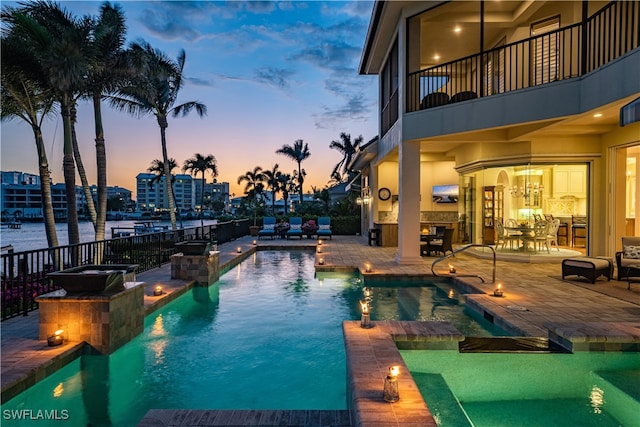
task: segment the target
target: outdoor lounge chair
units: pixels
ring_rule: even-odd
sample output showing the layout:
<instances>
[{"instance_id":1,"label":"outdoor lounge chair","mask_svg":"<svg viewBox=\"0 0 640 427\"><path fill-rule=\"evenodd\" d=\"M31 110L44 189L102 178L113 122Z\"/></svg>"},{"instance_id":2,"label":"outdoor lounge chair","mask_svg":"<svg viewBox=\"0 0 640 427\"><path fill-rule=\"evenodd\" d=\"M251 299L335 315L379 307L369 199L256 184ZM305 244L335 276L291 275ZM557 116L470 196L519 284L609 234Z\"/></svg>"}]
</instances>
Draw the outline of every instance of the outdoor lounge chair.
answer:
<instances>
[{"instance_id":1,"label":"outdoor lounge chair","mask_svg":"<svg viewBox=\"0 0 640 427\"><path fill-rule=\"evenodd\" d=\"M276 217L263 217L263 228L258 231L258 238L260 239L263 237L270 237L273 239L276 234L275 231Z\"/></svg>"},{"instance_id":2,"label":"outdoor lounge chair","mask_svg":"<svg viewBox=\"0 0 640 427\"><path fill-rule=\"evenodd\" d=\"M330 217L319 217L318 220L318 229L316 232L316 234L318 238L325 237L329 237L331 241L332 238L331 221Z\"/></svg>"},{"instance_id":3,"label":"outdoor lounge chair","mask_svg":"<svg viewBox=\"0 0 640 427\"><path fill-rule=\"evenodd\" d=\"M302 218L300 217L291 217L289 221L290 225L290 229L287 231L286 236L288 240L291 237L299 237L301 240L303 235L302 226Z\"/></svg>"},{"instance_id":4,"label":"outdoor lounge chair","mask_svg":"<svg viewBox=\"0 0 640 427\"><path fill-rule=\"evenodd\" d=\"M632 277L640 277L640 237L636 236L627 236L622 238L622 246L623 250L619 252L616 252L616 260L618 272L618 280L628 279Z\"/></svg>"}]
</instances>

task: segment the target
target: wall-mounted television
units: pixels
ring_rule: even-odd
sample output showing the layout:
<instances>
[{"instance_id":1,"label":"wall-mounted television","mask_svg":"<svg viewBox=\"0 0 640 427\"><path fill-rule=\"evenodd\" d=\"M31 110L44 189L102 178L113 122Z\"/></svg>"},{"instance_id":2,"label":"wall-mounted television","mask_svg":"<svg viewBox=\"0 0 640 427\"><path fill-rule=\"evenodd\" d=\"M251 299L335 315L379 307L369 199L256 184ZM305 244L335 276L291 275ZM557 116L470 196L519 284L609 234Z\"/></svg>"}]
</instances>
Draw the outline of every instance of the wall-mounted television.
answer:
<instances>
[{"instance_id":1,"label":"wall-mounted television","mask_svg":"<svg viewBox=\"0 0 640 427\"><path fill-rule=\"evenodd\" d=\"M450 185L434 185L432 188L432 201L435 203L457 203L459 198L459 184L452 184Z\"/></svg>"}]
</instances>

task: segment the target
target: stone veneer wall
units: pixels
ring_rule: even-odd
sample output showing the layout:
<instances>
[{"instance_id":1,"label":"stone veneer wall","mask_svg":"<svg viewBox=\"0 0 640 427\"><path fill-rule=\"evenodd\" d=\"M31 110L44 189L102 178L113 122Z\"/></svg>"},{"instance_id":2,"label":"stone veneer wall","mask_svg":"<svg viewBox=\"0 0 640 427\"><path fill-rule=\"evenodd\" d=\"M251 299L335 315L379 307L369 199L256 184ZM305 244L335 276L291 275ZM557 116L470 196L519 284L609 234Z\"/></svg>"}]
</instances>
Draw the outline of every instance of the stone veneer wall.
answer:
<instances>
[{"instance_id":1,"label":"stone veneer wall","mask_svg":"<svg viewBox=\"0 0 640 427\"><path fill-rule=\"evenodd\" d=\"M39 305L39 339L44 340L60 329L64 330L63 336L65 340L74 341L85 341L97 352L103 354L110 354L131 340L142 332L144 327L144 282L127 282L127 290L113 294L90 294L68 295L62 290L43 295L37 298Z\"/></svg>"},{"instance_id":2,"label":"stone veneer wall","mask_svg":"<svg viewBox=\"0 0 640 427\"><path fill-rule=\"evenodd\" d=\"M208 286L216 282L219 278L220 271L219 264L219 251L213 251L208 255L190 255L176 254L171 256L171 279L193 280L197 282L195 286Z\"/></svg>"},{"instance_id":3,"label":"stone veneer wall","mask_svg":"<svg viewBox=\"0 0 640 427\"><path fill-rule=\"evenodd\" d=\"M447 223L458 222L459 218L458 219L459 215L457 211L420 211L420 222L432 222ZM380 211L378 214L378 222L397 222L398 214L397 210L390 211Z\"/></svg>"}]
</instances>

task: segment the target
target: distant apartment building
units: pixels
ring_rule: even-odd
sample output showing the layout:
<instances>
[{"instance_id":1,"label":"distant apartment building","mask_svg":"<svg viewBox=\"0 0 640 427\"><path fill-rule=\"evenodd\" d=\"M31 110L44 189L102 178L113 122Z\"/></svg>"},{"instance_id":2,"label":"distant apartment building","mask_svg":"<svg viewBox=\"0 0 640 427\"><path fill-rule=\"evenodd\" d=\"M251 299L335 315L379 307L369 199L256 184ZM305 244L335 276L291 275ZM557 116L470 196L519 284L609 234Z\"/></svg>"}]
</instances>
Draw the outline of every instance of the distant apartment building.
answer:
<instances>
[{"instance_id":1,"label":"distant apartment building","mask_svg":"<svg viewBox=\"0 0 640 427\"><path fill-rule=\"evenodd\" d=\"M0 187L0 198L2 202L2 219L9 219L38 220L43 219L42 198L41 189L39 184L5 184L4 179ZM55 219L65 220L67 212L67 203L65 183L51 184L52 201L54 212ZM76 203L79 214L83 214L86 201L82 187L76 186Z\"/></svg>"},{"instance_id":2,"label":"distant apartment building","mask_svg":"<svg viewBox=\"0 0 640 427\"><path fill-rule=\"evenodd\" d=\"M42 197L40 185L40 179L38 175L16 171L0 171L0 195L2 215L3 219L15 219L19 218L27 220L31 219L36 220L43 218L42 203ZM62 220L66 219L67 203L65 183L51 184L52 200L55 218ZM131 191L121 187L107 187L107 197L121 197L125 206L132 206ZM79 215L86 215L86 198L81 186L76 186L76 204ZM97 200L97 186L93 185L90 189L94 199Z\"/></svg>"},{"instance_id":3,"label":"distant apartment building","mask_svg":"<svg viewBox=\"0 0 640 427\"><path fill-rule=\"evenodd\" d=\"M139 211L155 211L168 209L168 196L166 193L165 179L162 175L159 180L156 175L151 173L139 173L136 177L136 184L137 204ZM176 207L179 211L189 211L194 209L195 205L195 191L194 180L190 175L182 174L178 174L174 176L173 188Z\"/></svg>"}]
</instances>

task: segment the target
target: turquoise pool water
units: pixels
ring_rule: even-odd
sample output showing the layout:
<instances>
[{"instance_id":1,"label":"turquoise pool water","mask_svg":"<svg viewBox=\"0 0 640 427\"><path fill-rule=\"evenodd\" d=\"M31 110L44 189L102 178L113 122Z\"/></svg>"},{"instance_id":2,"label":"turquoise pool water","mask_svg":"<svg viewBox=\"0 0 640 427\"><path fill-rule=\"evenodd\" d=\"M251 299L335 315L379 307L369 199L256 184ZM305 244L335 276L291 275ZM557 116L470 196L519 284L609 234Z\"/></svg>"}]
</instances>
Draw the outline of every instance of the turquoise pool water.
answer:
<instances>
[{"instance_id":1,"label":"turquoise pool water","mask_svg":"<svg viewBox=\"0 0 640 427\"><path fill-rule=\"evenodd\" d=\"M346 409L346 374L344 345L341 326L343 319L360 319L359 301L362 297L362 282L351 274L315 274L313 253L302 251L259 252L224 274L217 283L207 288L196 288L145 318L145 332L110 356L83 356L3 405L3 426L47 425L82 426L90 425L113 426L135 425L151 408L236 409ZM372 319L390 318L406 320L431 318L456 322L462 328L475 323L463 315L464 309L459 300L434 287L413 288L374 288ZM35 418L40 410L61 419L47 422ZM32 411L27 420L18 420L12 411Z\"/></svg>"},{"instance_id":2,"label":"turquoise pool water","mask_svg":"<svg viewBox=\"0 0 640 427\"><path fill-rule=\"evenodd\" d=\"M402 350L401 354L437 422L440 427L457 427L470 426L481 427L520 426L525 427L606 426L640 426L640 353L591 353L559 354L493 353L460 353L456 351Z\"/></svg>"}]
</instances>

